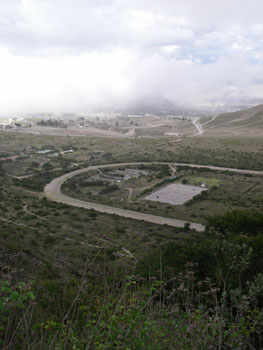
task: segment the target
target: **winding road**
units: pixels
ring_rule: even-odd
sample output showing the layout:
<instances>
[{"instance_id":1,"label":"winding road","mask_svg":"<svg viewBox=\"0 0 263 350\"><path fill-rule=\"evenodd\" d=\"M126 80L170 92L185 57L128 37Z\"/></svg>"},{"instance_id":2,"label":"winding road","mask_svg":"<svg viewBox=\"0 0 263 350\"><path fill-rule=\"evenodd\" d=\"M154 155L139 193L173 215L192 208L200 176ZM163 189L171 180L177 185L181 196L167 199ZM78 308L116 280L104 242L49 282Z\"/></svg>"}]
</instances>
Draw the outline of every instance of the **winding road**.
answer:
<instances>
[{"instance_id":1,"label":"winding road","mask_svg":"<svg viewBox=\"0 0 263 350\"><path fill-rule=\"evenodd\" d=\"M46 197L50 200L76 207L88 209L92 209L99 212L139 220L162 225L167 225L175 227L184 227L185 223L190 223L190 228L200 232L204 230L204 225L198 223L194 223L181 220L174 219L143 213L108 206L96 203L79 200L65 195L61 193L61 185L67 180L79 174L92 170L98 170L99 168L134 165L151 164L169 164L164 162L135 162L131 163L122 163L101 165L91 166L70 172L52 180L50 183L45 186L44 190ZM180 163L171 163L172 166L188 166L196 168L206 168L223 171L230 171L239 173L259 175L263 175L263 171L258 171L211 166L207 166L194 164Z\"/></svg>"}]
</instances>

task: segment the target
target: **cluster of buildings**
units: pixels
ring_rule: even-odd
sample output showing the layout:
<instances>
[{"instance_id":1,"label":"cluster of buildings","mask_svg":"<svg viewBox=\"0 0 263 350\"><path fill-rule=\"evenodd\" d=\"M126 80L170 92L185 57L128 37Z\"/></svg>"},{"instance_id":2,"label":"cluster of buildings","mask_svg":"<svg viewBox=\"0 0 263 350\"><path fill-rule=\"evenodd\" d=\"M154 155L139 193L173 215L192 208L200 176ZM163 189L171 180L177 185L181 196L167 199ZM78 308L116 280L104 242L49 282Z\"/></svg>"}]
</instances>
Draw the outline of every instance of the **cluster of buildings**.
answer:
<instances>
[{"instance_id":1,"label":"cluster of buildings","mask_svg":"<svg viewBox=\"0 0 263 350\"><path fill-rule=\"evenodd\" d=\"M9 129L15 129L20 126L22 121L23 121L23 118L16 118L0 117L0 129L4 130Z\"/></svg>"},{"instance_id":2,"label":"cluster of buildings","mask_svg":"<svg viewBox=\"0 0 263 350\"><path fill-rule=\"evenodd\" d=\"M55 151L51 149L43 149L45 150L40 150L35 152L36 154L43 155L51 154L52 153L54 155L59 155L59 153L63 155L64 154L72 153L75 151L72 149L66 150L58 152Z\"/></svg>"},{"instance_id":3,"label":"cluster of buildings","mask_svg":"<svg viewBox=\"0 0 263 350\"><path fill-rule=\"evenodd\" d=\"M124 170L116 170L109 174L103 173L96 175L91 178L94 180L101 180L105 182L114 183L121 183L122 181L126 181L131 179L134 178L138 178L142 176L147 176L149 172L147 171L135 169L128 169L128 168Z\"/></svg>"}]
</instances>

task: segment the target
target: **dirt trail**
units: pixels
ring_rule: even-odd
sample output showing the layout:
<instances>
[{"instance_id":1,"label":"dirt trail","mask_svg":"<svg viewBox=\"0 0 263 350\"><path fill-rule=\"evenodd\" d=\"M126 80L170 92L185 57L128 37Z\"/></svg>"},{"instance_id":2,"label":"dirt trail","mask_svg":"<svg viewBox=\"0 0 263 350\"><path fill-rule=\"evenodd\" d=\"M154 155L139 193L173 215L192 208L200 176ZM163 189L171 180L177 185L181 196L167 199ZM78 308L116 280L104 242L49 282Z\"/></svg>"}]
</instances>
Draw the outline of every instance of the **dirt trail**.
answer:
<instances>
[{"instance_id":1,"label":"dirt trail","mask_svg":"<svg viewBox=\"0 0 263 350\"><path fill-rule=\"evenodd\" d=\"M219 115L214 115L210 120L206 122L201 124L202 128L205 124L206 125L210 123L214 120L215 120L215 118Z\"/></svg>"},{"instance_id":2,"label":"dirt trail","mask_svg":"<svg viewBox=\"0 0 263 350\"><path fill-rule=\"evenodd\" d=\"M133 192L132 188L124 188L129 191L128 200L130 202L132 202L131 197Z\"/></svg>"},{"instance_id":3,"label":"dirt trail","mask_svg":"<svg viewBox=\"0 0 263 350\"><path fill-rule=\"evenodd\" d=\"M196 128L198 132L198 133L196 134L201 135L204 133L204 128L203 130L202 126L199 121L200 118L196 119L192 121L193 124Z\"/></svg>"}]
</instances>

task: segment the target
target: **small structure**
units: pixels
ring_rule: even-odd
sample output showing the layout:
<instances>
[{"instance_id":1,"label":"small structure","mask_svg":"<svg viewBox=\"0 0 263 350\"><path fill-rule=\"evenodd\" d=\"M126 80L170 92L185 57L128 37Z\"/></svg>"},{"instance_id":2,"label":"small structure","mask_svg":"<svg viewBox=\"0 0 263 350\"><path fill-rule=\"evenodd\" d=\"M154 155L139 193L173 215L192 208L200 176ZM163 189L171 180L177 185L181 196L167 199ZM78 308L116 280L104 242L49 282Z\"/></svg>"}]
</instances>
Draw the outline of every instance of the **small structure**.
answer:
<instances>
[{"instance_id":1,"label":"small structure","mask_svg":"<svg viewBox=\"0 0 263 350\"><path fill-rule=\"evenodd\" d=\"M67 150L61 151L61 154L73 153L75 151L71 149Z\"/></svg>"},{"instance_id":2,"label":"small structure","mask_svg":"<svg viewBox=\"0 0 263 350\"><path fill-rule=\"evenodd\" d=\"M202 182L201 187L202 188L206 188L207 187L206 182Z\"/></svg>"},{"instance_id":3,"label":"small structure","mask_svg":"<svg viewBox=\"0 0 263 350\"><path fill-rule=\"evenodd\" d=\"M124 170L116 170L115 173L123 176L125 180L129 180L131 178L137 178L141 176L146 176L148 175L148 171L141 170L135 169L130 169L128 168Z\"/></svg>"},{"instance_id":4,"label":"small structure","mask_svg":"<svg viewBox=\"0 0 263 350\"><path fill-rule=\"evenodd\" d=\"M35 152L38 154L47 154L53 152L53 150L47 149L43 150L42 150Z\"/></svg>"}]
</instances>

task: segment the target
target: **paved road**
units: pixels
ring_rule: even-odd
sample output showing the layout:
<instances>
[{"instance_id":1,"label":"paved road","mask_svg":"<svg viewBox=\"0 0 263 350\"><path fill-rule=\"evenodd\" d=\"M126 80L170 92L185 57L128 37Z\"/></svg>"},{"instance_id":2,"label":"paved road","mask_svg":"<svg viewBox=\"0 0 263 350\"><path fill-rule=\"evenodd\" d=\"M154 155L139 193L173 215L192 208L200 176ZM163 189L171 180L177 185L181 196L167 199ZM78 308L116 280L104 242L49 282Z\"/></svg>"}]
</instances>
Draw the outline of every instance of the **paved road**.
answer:
<instances>
[{"instance_id":1,"label":"paved road","mask_svg":"<svg viewBox=\"0 0 263 350\"><path fill-rule=\"evenodd\" d=\"M96 170L99 168L131 165L148 164L143 161L143 163L138 162L136 163L123 163L92 166L67 173L53 180L47 185L46 185L44 190L45 194L48 199L73 206L88 209L93 209L99 212L110 214L114 214L120 216L133 219L140 220L162 225L166 224L175 227L183 227L186 221L179 220L148 214L117 208L95 203L79 200L65 195L61 193L61 186L65 181L74 176L91 170ZM176 163L172 163L173 166L183 165L198 168L203 167L213 169L215 170L232 171L240 173L254 174L263 175L263 171L259 171L236 169L221 167L197 165L197 164ZM204 226L198 223L190 223L190 227L198 231L204 231ZM168 163L154 162L156 164L166 164ZM147 163L152 165L153 163Z\"/></svg>"}]
</instances>

